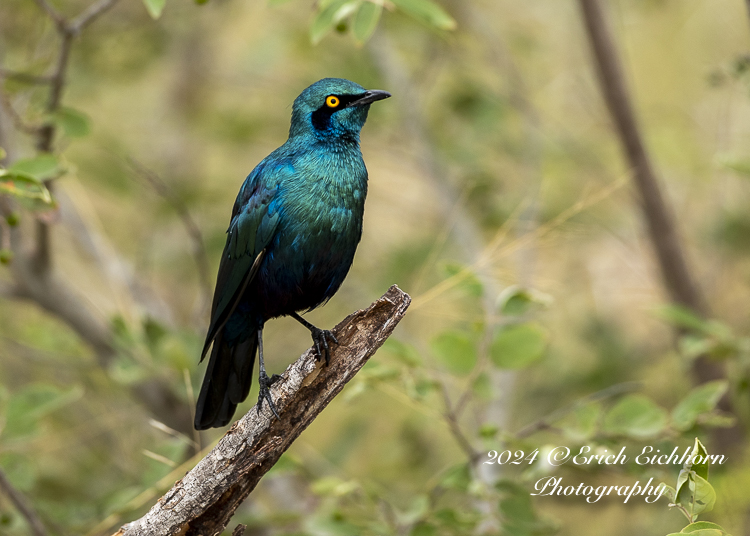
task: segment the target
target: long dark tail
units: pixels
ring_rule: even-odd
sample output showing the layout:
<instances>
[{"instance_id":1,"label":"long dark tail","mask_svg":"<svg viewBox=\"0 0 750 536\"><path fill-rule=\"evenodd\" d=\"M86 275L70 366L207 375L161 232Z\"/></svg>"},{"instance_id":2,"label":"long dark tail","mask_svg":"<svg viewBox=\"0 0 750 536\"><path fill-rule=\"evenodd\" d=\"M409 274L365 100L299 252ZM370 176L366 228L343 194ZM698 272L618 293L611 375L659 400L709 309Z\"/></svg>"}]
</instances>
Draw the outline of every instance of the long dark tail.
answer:
<instances>
[{"instance_id":1,"label":"long dark tail","mask_svg":"<svg viewBox=\"0 0 750 536\"><path fill-rule=\"evenodd\" d=\"M234 341L230 346L224 339L225 331L222 327L215 338L208 365L196 407L196 412L194 425L198 431L214 427L223 427L230 422L236 410L237 405L247 398L252 382L253 367L258 346L258 330L253 330L247 339Z\"/></svg>"}]
</instances>

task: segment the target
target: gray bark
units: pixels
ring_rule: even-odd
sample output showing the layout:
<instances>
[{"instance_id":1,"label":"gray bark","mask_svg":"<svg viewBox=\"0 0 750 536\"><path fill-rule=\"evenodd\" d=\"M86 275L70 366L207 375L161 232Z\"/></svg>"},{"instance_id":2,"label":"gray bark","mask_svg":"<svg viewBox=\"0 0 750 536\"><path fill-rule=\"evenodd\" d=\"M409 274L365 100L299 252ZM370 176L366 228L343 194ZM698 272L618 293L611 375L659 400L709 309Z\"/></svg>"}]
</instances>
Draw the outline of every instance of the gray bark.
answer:
<instances>
[{"instance_id":1,"label":"gray bark","mask_svg":"<svg viewBox=\"0 0 750 536\"><path fill-rule=\"evenodd\" d=\"M315 359L312 348L291 365L270 390L281 419L275 419L266 403L259 414L255 406L227 432L214 449L152 507L144 517L123 526L114 536L186 535L191 536L219 534L227 525L235 510L299 435L346 385L390 335L404 315L411 301L410 296L395 286L366 309L354 312L332 330L340 343L333 346L329 366L325 367Z\"/></svg>"}]
</instances>

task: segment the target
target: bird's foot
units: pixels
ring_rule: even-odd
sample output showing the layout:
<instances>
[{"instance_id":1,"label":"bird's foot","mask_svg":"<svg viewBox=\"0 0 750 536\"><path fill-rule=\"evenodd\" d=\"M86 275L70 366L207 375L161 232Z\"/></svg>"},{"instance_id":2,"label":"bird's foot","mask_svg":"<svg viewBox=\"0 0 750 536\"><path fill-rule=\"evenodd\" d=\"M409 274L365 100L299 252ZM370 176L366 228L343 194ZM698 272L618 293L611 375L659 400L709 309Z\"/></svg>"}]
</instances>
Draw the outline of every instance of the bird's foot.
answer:
<instances>
[{"instance_id":1,"label":"bird's foot","mask_svg":"<svg viewBox=\"0 0 750 536\"><path fill-rule=\"evenodd\" d=\"M261 371L259 378L259 394L257 406L257 411L259 414L262 410L263 402L266 401L271 409L276 418L280 420L279 416L269 390L270 386L282 377L276 373L269 378L265 372L266 371Z\"/></svg>"},{"instance_id":2,"label":"bird's foot","mask_svg":"<svg viewBox=\"0 0 750 536\"><path fill-rule=\"evenodd\" d=\"M325 363L327 367L330 360L330 351L329 342L338 345L339 342L333 333L329 330L322 330L314 327L310 329L316 352L316 360L320 361L321 358L325 358Z\"/></svg>"}]
</instances>

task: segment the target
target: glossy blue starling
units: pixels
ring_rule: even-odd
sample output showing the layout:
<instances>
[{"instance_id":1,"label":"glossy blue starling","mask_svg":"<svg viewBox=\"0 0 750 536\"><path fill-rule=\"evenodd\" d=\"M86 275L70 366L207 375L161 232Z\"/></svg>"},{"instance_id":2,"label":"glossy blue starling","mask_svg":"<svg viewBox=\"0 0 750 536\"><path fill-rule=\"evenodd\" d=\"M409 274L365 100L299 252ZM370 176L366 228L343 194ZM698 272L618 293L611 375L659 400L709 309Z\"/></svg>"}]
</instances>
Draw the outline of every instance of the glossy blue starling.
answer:
<instances>
[{"instance_id":1,"label":"glossy blue starling","mask_svg":"<svg viewBox=\"0 0 750 536\"><path fill-rule=\"evenodd\" d=\"M326 78L307 87L294 102L288 140L258 164L245 180L235 201L216 283L210 322L201 360L211 350L208 366L197 404L195 422L196 430L225 426L230 422L238 404L246 399L250 389L256 352L259 359L259 412L264 400L279 418L268 388L277 377L269 378L264 367L262 333L266 320L286 315L294 318L311 331L317 359L329 360L329 346L338 342L331 332L315 327L298 315L325 303L338 290L350 268L361 235L368 176L360 149L360 132L366 120L371 103L390 97L386 91L368 90L349 80Z\"/></svg>"}]
</instances>

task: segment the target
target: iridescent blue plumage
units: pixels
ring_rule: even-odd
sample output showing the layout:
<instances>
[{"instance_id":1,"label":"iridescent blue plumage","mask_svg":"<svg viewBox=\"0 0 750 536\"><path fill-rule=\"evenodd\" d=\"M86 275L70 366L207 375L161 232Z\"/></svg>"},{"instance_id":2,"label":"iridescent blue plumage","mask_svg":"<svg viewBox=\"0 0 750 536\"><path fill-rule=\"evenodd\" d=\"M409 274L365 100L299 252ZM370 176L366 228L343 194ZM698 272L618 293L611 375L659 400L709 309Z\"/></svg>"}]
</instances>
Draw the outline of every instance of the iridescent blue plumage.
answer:
<instances>
[{"instance_id":1,"label":"iridescent blue plumage","mask_svg":"<svg viewBox=\"0 0 750 536\"><path fill-rule=\"evenodd\" d=\"M267 388L271 381L265 373L262 349L262 328L267 319L290 314L310 329L320 357L328 359L327 344L335 341L332 335L307 323L296 312L313 309L328 300L338 290L350 267L360 238L367 186L367 173L359 147L359 133L366 120L370 103L391 96L383 91L369 91L348 80L327 78L306 88L294 102L288 141L264 159L245 180L235 201L226 244L219 269L209 328L202 356L214 343L196 409L195 428L200 429L226 425L249 392L256 351L260 348L259 405L265 399L276 413Z\"/></svg>"}]
</instances>

